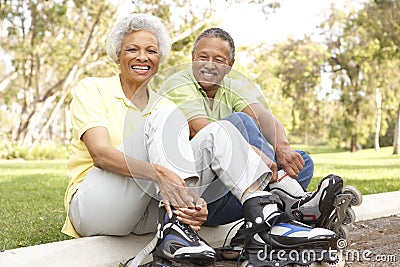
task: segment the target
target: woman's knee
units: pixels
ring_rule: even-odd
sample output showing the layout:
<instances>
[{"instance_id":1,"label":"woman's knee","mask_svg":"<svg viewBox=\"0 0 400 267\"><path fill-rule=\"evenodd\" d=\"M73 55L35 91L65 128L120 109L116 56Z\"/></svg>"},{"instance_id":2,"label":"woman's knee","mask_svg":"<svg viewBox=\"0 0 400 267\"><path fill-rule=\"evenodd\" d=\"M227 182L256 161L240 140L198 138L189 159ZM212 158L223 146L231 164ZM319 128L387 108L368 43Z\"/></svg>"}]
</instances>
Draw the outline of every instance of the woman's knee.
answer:
<instances>
[{"instance_id":1,"label":"woman's knee","mask_svg":"<svg viewBox=\"0 0 400 267\"><path fill-rule=\"evenodd\" d=\"M175 106L171 105L167 105L156 109L154 112L153 110L151 114L148 118L148 120L153 126L166 125L172 125L181 127L182 125L187 123L187 121L184 115L180 109Z\"/></svg>"},{"instance_id":2,"label":"woman's knee","mask_svg":"<svg viewBox=\"0 0 400 267\"><path fill-rule=\"evenodd\" d=\"M76 197L74 197L70 204L69 215L72 224L75 230L82 236L107 235L124 236L129 234L135 226L135 222L129 220L126 216L126 214L110 214L109 209L105 207L98 206L97 209L93 207L89 209L83 205L79 205L79 199ZM118 209L118 207L114 207L113 210Z\"/></svg>"},{"instance_id":3,"label":"woman's knee","mask_svg":"<svg viewBox=\"0 0 400 267\"><path fill-rule=\"evenodd\" d=\"M154 194L154 186L151 182L143 184L141 182L146 180L137 180L125 177L99 170L92 170L84 180L75 194L71 201L69 213L72 223L76 231L82 236L103 235L116 235L120 236L129 234L145 213L151 198L149 194Z\"/></svg>"}]
</instances>

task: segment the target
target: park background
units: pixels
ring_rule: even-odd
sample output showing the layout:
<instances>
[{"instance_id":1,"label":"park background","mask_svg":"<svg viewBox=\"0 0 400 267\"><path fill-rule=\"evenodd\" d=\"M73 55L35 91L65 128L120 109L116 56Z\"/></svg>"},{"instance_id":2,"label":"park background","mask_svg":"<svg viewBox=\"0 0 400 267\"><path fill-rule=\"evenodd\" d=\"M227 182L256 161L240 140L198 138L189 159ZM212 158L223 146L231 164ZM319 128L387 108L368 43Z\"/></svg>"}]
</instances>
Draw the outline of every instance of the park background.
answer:
<instances>
[{"instance_id":1,"label":"park background","mask_svg":"<svg viewBox=\"0 0 400 267\"><path fill-rule=\"evenodd\" d=\"M257 0L241 1L230 0L210 1L155 0L151 1L63 0L54 1L26 0L0 0L0 230L0 250L15 248L68 239L60 231L64 218L63 198L68 179L66 175L66 163L71 135L69 116L70 90L85 76L110 76L118 71L117 67L106 55L104 47L108 32L117 17L134 12L148 12L160 17L166 24L173 40L172 52L163 69L190 62L191 49L196 36L207 27L219 26L231 32L238 45L234 69L248 77L261 89L269 107L284 125L293 148L304 149L310 153L316 164L315 181L333 172L343 177L346 184L356 185L365 194L400 190L399 172L400 168L399 146L400 102L400 16L398 0L354 1L296 1L292 0L270 1Z\"/></svg>"}]
</instances>

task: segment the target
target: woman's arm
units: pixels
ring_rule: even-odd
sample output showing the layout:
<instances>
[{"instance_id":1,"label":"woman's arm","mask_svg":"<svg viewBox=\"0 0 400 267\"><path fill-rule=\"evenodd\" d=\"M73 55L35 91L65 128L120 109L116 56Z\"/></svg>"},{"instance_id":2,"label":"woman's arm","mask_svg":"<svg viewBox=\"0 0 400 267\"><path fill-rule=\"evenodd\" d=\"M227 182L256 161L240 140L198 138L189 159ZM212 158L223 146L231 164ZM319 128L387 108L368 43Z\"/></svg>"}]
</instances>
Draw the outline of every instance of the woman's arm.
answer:
<instances>
[{"instance_id":1,"label":"woman's arm","mask_svg":"<svg viewBox=\"0 0 400 267\"><path fill-rule=\"evenodd\" d=\"M162 198L165 204L169 204L175 207L185 207L194 208L194 203L190 200L192 199L187 192L185 181L174 172L160 165L154 164L130 157L127 156L123 153L110 145L108 130L103 127L95 127L86 131L82 136L82 140L86 145L96 167L115 173L126 176L149 180L153 181L159 185ZM171 215L171 211L168 205L166 205L169 212Z\"/></svg>"},{"instance_id":2,"label":"woman's arm","mask_svg":"<svg viewBox=\"0 0 400 267\"><path fill-rule=\"evenodd\" d=\"M110 145L109 140L110 140L108 130L103 127L95 127L86 131L81 138L85 144L93 160L95 166L113 173L131 177L144 178L153 181L157 181L157 174L153 167L150 163L127 156L123 153Z\"/></svg>"}]
</instances>

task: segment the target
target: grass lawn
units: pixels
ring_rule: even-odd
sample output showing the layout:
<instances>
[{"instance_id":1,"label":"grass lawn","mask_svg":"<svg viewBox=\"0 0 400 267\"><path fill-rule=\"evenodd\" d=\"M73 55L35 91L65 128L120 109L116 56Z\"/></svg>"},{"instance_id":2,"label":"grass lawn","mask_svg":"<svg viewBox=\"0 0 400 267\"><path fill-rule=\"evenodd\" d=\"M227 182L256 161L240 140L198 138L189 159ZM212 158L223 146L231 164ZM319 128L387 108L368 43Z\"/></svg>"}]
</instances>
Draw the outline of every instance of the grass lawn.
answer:
<instances>
[{"instance_id":1,"label":"grass lawn","mask_svg":"<svg viewBox=\"0 0 400 267\"><path fill-rule=\"evenodd\" d=\"M383 192L387 192L400 190L400 155L392 155L393 147L384 147L379 153L372 149L368 149L352 153L348 152L328 153L314 153L310 150L310 154L315 164L314 178L308 189L310 190L315 189L318 182L322 178L331 173L337 174L343 178L345 184L356 186L363 194L371 194Z\"/></svg>"},{"instance_id":2,"label":"grass lawn","mask_svg":"<svg viewBox=\"0 0 400 267\"><path fill-rule=\"evenodd\" d=\"M60 232L65 216L63 204L64 193L68 182L66 175L66 161L0 161L0 250L10 249L69 239L70 238ZM351 184L357 186L363 194L368 194L400 190L400 156L391 154L393 148L384 148L378 153L373 150L364 150L356 153L344 152L334 152L326 150L322 151L308 148L298 148L304 149L310 153L315 163L315 178L308 189L313 190L320 179L331 173L337 174L343 178L346 184Z\"/></svg>"},{"instance_id":3,"label":"grass lawn","mask_svg":"<svg viewBox=\"0 0 400 267\"><path fill-rule=\"evenodd\" d=\"M68 181L66 174L66 161L0 161L0 250L9 249L40 244L68 239L68 237L60 232L65 216L63 202L63 197Z\"/></svg>"}]
</instances>

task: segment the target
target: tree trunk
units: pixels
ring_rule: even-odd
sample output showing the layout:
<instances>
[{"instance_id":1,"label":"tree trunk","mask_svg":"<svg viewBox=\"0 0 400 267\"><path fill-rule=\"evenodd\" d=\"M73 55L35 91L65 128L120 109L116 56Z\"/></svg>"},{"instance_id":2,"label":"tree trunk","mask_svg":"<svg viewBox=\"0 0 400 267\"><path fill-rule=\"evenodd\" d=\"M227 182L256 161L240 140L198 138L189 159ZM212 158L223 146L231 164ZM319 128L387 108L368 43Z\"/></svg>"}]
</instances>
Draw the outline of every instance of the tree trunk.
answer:
<instances>
[{"instance_id":1,"label":"tree trunk","mask_svg":"<svg viewBox=\"0 0 400 267\"><path fill-rule=\"evenodd\" d=\"M353 135L351 138L351 145L350 150L352 153L356 152L360 150L362 150L362 148L358 142L358 139L356 135Z\"/></svg>"},{"instance_id":2,"label":"tree trunk","mask_svg":"<svg viewBox=\"0 0 400 267\"><path fill-rule=\"evenodd\" d=\"M382 110L381 111L382 98L381 93L379 88L377 88L376 91L376 96L377 114L376 126L375 135L375 151L379 152L380 150L379 138L380 138L381 119L382 115L381 116Z\"/></svg>"},{"instance_id":3,"label":"tree trunk","mask_svg":"<svg viewBox=\"0 0 400 267\"><path fill-rule=\"evenodd\" d=\"M35 103L38 107L30 114L32 114L26 122L27 127L25 132L19 143L22 147L27 147L31 146L32 143L34 138L34 134L37 130L37 126L41 124L44 120L44 116L47 111L53 104L53 102L56 96L54 95L53 95L49 97L42 103Z\"/></svg>"},{"instance_id":4,"label":"tree trunk","mask_svg":"<svg viewBox=\"0 0 400 267\"><path fill-rule=\"evenodd\" d=\"M394 138L393 147L394 145L393 154L399 155L400 139L400 102L398 107L397 114L397 115L395 127Z\"/></svg>"},{"instance_id":5,"label":"tree trunk","mask_svg":"<svg viewBox=\"0 0 400 267\"><path fill-rule=\"evenodd\" d=\"M31 150L38 144L39 144L44 135L51 125L56 117L56 116L60 111L62 106L63 106L65 99L69 92L70 87L71 89L71 84L75 84L77 80L83 72L83 70L78 68L78 64L77 66L76 64L68 76L63 86L63 90L59 93L60 98L54 108L46 122L40 131L38 136L34 141L31 146L30 149Z\"/></svg>"}]
</instances>

